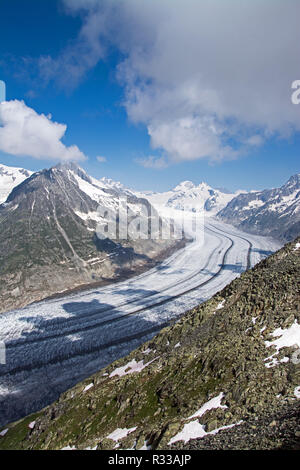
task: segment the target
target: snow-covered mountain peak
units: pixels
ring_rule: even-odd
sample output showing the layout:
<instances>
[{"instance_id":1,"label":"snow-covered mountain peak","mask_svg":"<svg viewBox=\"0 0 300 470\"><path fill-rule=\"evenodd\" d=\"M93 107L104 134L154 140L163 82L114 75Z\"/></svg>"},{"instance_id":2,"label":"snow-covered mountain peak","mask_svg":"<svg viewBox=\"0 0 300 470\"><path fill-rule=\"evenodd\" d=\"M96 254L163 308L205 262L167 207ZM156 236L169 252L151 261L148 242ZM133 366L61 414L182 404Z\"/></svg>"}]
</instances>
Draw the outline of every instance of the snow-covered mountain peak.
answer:
<instances>
[{"instance_id":1,"label":"snow-covered mountain peak","mask_svg":"<svg viewBox=\"0 0 300 470\"><path fill-rule=\"evenodd\" d=\"M214 189L210 187L212 186L210 186L205 182L201 182L197 187L197 189L205 190L210 189Z\"/></svg>"},{"instance_id":2,"label":"snow-covered mountain peak","mask_svg":"<svg viewBox=\"0 0 300 470\"><path fill-rule=\"evenodd\" d=\"M300 173L299 173L290 177L286 184L282 187L285 188L300 189Z\"/></svg>"},{"instance_id":3,"label":"snow-covered mountain peak","mask_svg":"<svg viewBox=\"0 0 300 470\"><path fill-rule=\"evenodd\" d=\"M183 191L192 189L196 187L194 183L190 181L184 181L180 183L172 190L176 192L179 191Z\"/></svg>"},{"instance_id":4,"label":"snow-covered mountain peak","mask_svg":"<svg viewBox=\"0 0 300 470\"><path fill-rule=\"evenodd\" d=\"M28 170L21 168L11 167L1 164L0 165L0 204L6 201L7 198L13 189L15 187L21 183L33 173Z\"/></svg>"},{"instance_id":5,"label":"snow-covered mountain peak","mask_svg":"<svg viewBox=\"0 0 300 470\"><path fill-rule=\"evenodd\" d=\"M52 169L58 169L64 172L68 172L77 178L93 186L106 190L111 190L117 192L117 193L122 192L128 192L122 183L118 182L106 177L104 177L97 179L87 174L85 170L75 163L71 162L69 163L59 164Z\"/></svg>"},{"instance_id":6,"label":"snow-covered mountain peak","mask_svg":"<svg viewBox=\"0 0 300 470\"><path fill-rule=\"evenodd\" d=\"M192 182L187 180L180 183L172 190L175 192L189 192L193 190L202 191L212 190L214 188L212 188L205 182L201 182L201 183L197 185Z\"/></svg>"},{"instance_id":7,"label":"snow-covered mountain peak","mask_svg":"<svg viewBox=\"0 0 300 470\"><path fill-rule=\"evenodd\" d=\"M109 178L103 177L97 181L106 188L109 189L111 189L119 191L124 191L125 189L124 185L121 182L115 181Z\"/></svg>"},{"instance_id":8,"label":"snow-covered mountain peak","mask_svg":"<svg viewBox=\"0 0 300 470\"><path fill-rule=\"evenodd\" d=\"M83 180L87 182L92 183L92 179L86 172L86 171L77 164L73 162L69 162L65 163L61 163L51 168L49 171L56 172L54 171L59 171L65 174L65 175L70 174L74 176L76 176Z\"/></svg>"},{"instance_id":9,"label":"snow-covered mountain peak","mask_svg":"<svg viewBox=\"0 0 300 470\"><path fill-rule=\"evenodd\" d=\"M200 212L204 211L207 215L214 215L228 204L228 202L236 196L236 193L225 193L220 190L216 190L203 181L198 185L197 185L190 181L183 181L173 189L169 191L161 193L155 193L147 192L143 193L138 193L141 198L142 194L160 213L165 213L167 209L194 212Z\"/></svg>"}]
</instances>

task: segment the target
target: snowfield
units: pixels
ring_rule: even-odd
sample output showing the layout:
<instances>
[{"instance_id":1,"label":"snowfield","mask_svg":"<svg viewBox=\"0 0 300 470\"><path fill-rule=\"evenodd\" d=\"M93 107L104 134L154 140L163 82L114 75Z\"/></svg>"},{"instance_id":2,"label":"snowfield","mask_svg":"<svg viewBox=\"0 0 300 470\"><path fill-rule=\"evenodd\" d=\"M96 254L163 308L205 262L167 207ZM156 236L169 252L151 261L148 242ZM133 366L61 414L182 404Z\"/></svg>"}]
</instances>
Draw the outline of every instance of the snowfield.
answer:
<instances>
[{"instance_id":1,"label":"snowfield","mask_svg":"<svg viewBox=\"0 0 300 470\"><path fill-rule=\"evenodd\" d=\"M300 348L300 326L296 320L288 329L277 328L271 335L277 339L273 341L265 341L266 348L270 348L268 347L275 346L276 350L277 351L265 359L265 366L268 368L273 367L277 365L281 362L286 363L284 362L289 362L289 358L285 357L278 361L277 356L281 348L288 347L292 347L292 346Z\"/></svg>"},{"instance_id":2,"label":"snowfield","mask_svg":"<svg viewBox=\"0 0 300 470\"><path fill-rule=\"evenodd\" d=\"M13 189L15 187L21 183L27 178L32 175L31 171L20 168L9 167L2 164L0 164L0 204L4 203L9 195Z\"/></svg>"},{"instance_id":3,"label":"snowfield","mask_svg":"<svg viewBox=\"0 0 300 470\"><path fill-rule=\"evenodd\" d=\"M154 268L130 280L34 304L22 309L5 313L0 316L0 340L6 344L7 365L0 365L0 426L42 408L56 399L64 391L119 358L124 356L156 334L159 330L191 308L207 300L245 270L249 264L252 266L280 247L278 243L267 238L246 234L208 217L205 224L204 244L199 240L193 241ZM130 373L146 367L146 363L128 364ZM115 373L128 373L127 369Z\"/></svg>"},{"instance_id":4,"label":"snowfield","mask_svg":"<svg viewBox=\"0 0 300 470\"><path fill-rule=\"evenodd\" d=\"M177 434L169 441L168 445L171 445L176 442L181 441L187 442L192 439L202 438L208 435L216 434L220 431L225 429L229 429L242 423L242 421L218 428L215 429L209 432L204 431L206 426L202 425L197 419L184 425L183 429ZM191 416L185 419L190 420L194 418L200 418L209 410L218 408L225 409L228 407L221 404L224 394L220 393L219 395L213 398L207 402L195 413Z\"/></svg>"},{"instance_id":5,"label":"snowfield","mask_svg":"<svg viewBox=\"0 0 300 470\"><path fill-rule=\"evenodd\" d=\"M163 193L147 192L149 193L134 192L139 197L145 197L160 213L163 208L171 209L181 211L201 212L205 211L206 216L212 216L217 214L222 209L235 197L244 192L245 191L238 191L234 193L224 192L213 188L204 182L197 185L190 181L183 181L173 189Z\"/></svg>"}]
</instances>

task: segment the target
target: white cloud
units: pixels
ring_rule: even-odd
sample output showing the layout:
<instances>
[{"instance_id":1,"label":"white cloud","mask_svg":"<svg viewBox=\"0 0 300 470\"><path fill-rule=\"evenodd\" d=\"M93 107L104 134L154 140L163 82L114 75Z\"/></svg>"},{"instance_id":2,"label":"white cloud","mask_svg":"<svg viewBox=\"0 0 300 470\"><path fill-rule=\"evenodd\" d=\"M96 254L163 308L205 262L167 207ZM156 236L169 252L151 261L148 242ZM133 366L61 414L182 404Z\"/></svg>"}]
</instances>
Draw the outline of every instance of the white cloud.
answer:
<instances>
[{"instance_id":1,"label":"white cloud","mask_svg":"<svg viewBox=\"0 0 300 470\"><path fill-rule=\"evenodd\" d=\"M75 145L67 147L61 141L67 131L67 126L53 121L50 115L39 114L34 110L26 105L23 101L14 100L0 103L0 150L6 153L17 156L28 156L39 159L51 159L61 161L77 161L86 159L85 155Z\"/></svg>"},{"instance_id":2,"label":"white cloud","mask_svg":"<svg viewBox=\"0 0 300 470\"><path fill-rule=\"evenodd\" d=\"M206 116L187 116L182 118L158 121L153 120L148 126L148 132L151 138L151 143L153 148L163 149L174 163L183 160L195 160L200 158L209 157L213 160L219 160L225 158L236 158L237 152L224 144L222 146L222 134L226 131L218 126L216 122Z\"/></svg>"},{"instance_id":3,"label":"white cloud","mask_svg":"<svg viewBox=\"0 0 300 470\"><path fill-rule=\"evenodd\" d=\"M107 161L106 157L101 156L97 156L96 158L99 163L103 163Z\"/></svg>"},{"instance_id":4,"label":"white cloud","mask_svg":"<svg viewBox=\"0 0 300 470\"><path fill-rule=\"evenodd\" d=\"M261 146L264 142L264 140L262 136L257 134L249 137L245 140L245 143L251 146Z\"/></svg>"},{"instance_id":5,"label":"white cloud","mask_svg":"<svg viewBox=\"0 0 300 470\"><path fill-rule=\"evenodd\" d=\"M83 25L77 38L69 43L59 56L55 58L48 55L40 57L38 63L41 77L46 83L52 80L56 80L60 86L69 91L76 87L82 80L86 72L96 66L99 61L105 58L107 49L104 41L100 40L100 33L109 35L109 23L110 19L106 14L106 10L101 8L101 2L94 0L63 0L67 13L72 13L84 14L85 20ZM111 7L107 13L111 15Z\"/></svg>"},{"instance_id":6,"label":"white cloud","mask_svg":"<svg viewBox=\"0 0 300 470\"><path fill-rule=\"evenodd\" d=\"M236 157L261 144L273 135L286 136L300 130L299 108L291 104L291 83L300 76L300 64L298 58L300 50L300 2L296 0L238 0L200 0L125 0L88 0L64 0L68 12L82 15L83 25L76 42L68 47L58 59L45 60L44 74L59 74L60 80L76 82L114 47L124 55L118 66L118 77L125 89L124 103L129 117L133 122L144 124L148 131L153 149L161 152L165 161L174 162L207 158L216 161ZM148 162L155 164L156 158L149 157Z\"/></svg>"},{"instance_id":7,"label":"white cloud","mask_svg":"<svg viewBox=\"0 0 300 470\"><path fill-rule=\"evenodd\" d=\"M146 168L160 169L165 168L168 166L166 159L163 157L149 156L145 158L136 159L136 162L140 165Z\"/></svg>"}]
</instances>

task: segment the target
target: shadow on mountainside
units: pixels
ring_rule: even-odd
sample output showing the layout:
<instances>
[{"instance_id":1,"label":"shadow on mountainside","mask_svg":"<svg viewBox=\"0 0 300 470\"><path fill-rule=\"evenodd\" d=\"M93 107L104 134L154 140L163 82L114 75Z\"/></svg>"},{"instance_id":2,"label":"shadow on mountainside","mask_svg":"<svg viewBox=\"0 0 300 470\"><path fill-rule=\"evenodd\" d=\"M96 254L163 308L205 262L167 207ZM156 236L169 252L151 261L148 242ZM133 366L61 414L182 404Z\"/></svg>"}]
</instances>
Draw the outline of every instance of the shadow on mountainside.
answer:
<instances>
[{"instance_id":1,"label":"shadow on mountainside","mask_svg":"<svg viewBox=\"0 0 300 470\"><path fill-rule=\"evenodd\" d=\"M33 413L56 400L66 390L85 378L93 374L117 359L124 356L155 335L165 324L159 324L155 321L147 320L138 314L126 316L114 305L94 299L90 301L73 301L62 304L63 311L67 313L69 317L57 316L49 318L49 306L41 304L39 314L35 316L30 316L27 308L19 319L22 323L26 323L34 330L24 331L21 337L6 343L6 365L0 365L0 426L18 419L28 414ZM132 295L147 297L157 293L156 291L142 289L136 290L132 289ZM123 289L117 293L125 296L127 291ZM42 311L46 306L48 311Z\"/></svg>"}]
</instances>

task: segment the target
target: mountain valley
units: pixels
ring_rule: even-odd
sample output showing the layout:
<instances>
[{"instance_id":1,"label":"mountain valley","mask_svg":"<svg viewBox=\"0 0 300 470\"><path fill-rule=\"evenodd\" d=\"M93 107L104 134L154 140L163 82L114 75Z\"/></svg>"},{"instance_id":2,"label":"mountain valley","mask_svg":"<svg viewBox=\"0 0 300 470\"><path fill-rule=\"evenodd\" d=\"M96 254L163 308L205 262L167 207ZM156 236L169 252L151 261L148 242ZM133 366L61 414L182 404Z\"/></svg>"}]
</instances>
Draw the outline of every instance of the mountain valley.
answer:
<instances>
[{"instance_id":1,"label":"mountain valley","mask_svg":"<svg viewBox=\"0 0 300 470\"><path fill-rule=\"evenodd\" d=\"M299 283L295 285L295 279L299 278L300 258L300 239L298 238L236 279L209 300L188 312L176 323L164 329L155 337L125 357L110 365L63 394L58 401L40 412L4 428L0 442L1 449L170 449L224 448L243 449L275 449L286 448L299 449L299 419L300 377L299 353L300 343L300 300Z\"/></svg>"}]
</instances>

